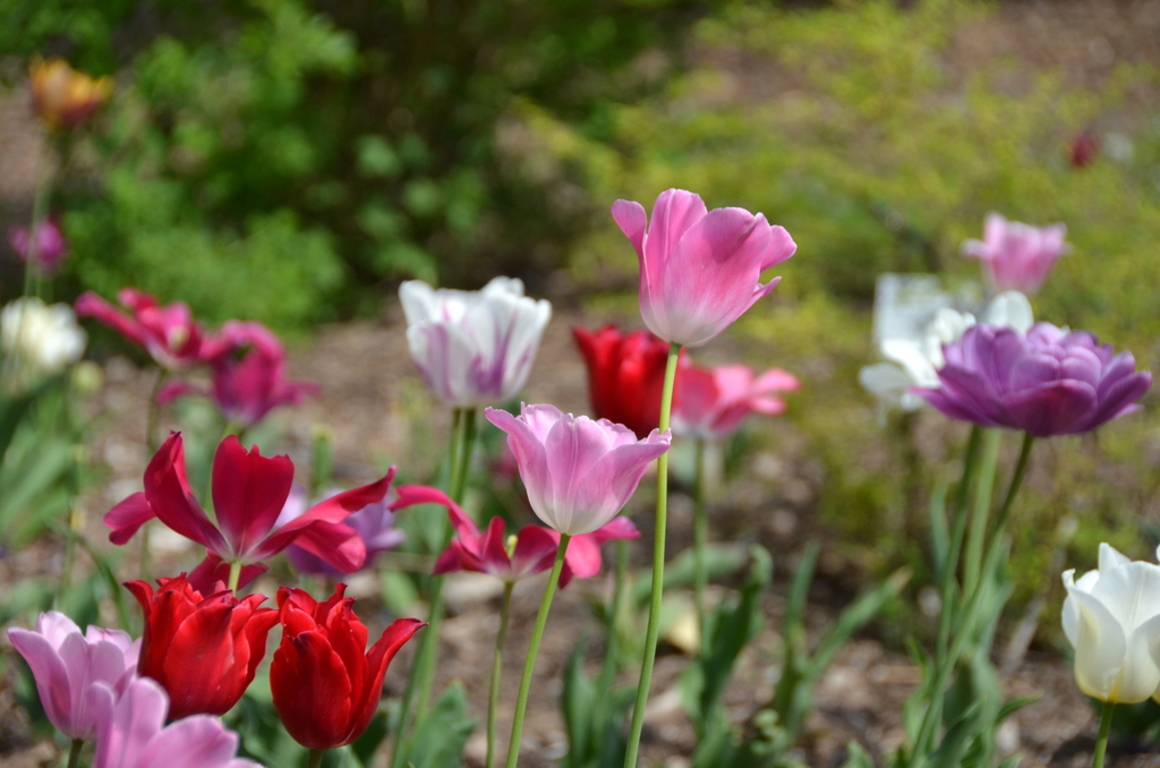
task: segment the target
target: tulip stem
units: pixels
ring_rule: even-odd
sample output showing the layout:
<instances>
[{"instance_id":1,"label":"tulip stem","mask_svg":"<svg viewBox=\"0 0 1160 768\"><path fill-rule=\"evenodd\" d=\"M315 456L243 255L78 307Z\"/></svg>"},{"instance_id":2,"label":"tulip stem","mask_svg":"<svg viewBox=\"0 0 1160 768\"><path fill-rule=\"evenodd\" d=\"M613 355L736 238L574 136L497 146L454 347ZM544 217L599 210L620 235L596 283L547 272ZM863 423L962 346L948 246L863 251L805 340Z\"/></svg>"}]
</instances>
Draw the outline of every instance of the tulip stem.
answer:
<instances>
[{"instance_id":1,"label":"tulip stem","mask_svg":"<svg viewBox=\"0 0 1160 768\"><path fill-rule=\"evenodd\" d=\"M511 598L514 582L505 582L500 611L499 626L494 653L491 678L490 682L487 724L487 739L486 768L495 768L495 747L496 723L503 666L503 653L509 621Z\"/></svg>"},{"instance_id":2,"label":"tulip stem","mask_svg":"<svg viewBox=\"0 0 1160 768\"><path fill-rule=\"evenodd\" d=\"M37 157L36 181L27 249L25 256L25 276L23 296L38 296L40 292L39 267L40 255L39 251L40 227L44 219L51 187L49 148L47 144Z\"/></svg>"},{"instance_id":3,"label":"tulip stem","mask_svg":"<svg viewBox=\"0 0 1160 768\"><path fill-rule=\"evenodd\" d=\"M986 429L984 435L982 459L975 485L974 507L972 513L964 563L963 590L964 594L970 594L980 578L980 574L989 513L991 507L998 456L1002 433L999 429Z\"/></svg>"},{"instance_id":4,"label":"tulip stem","mask_svg":"<svg viewBox=\"0 0 1160 768\"><path fill-rule=\"evenodd\" d=\"M564 564L566 552L571 536L562 532L555 560L547 583L529 645L522 675L507 756L506 768L517 768L525 714L536 660L552 602Z\"/></svg>"},{"instance_id":5,"label":"tulip stem","mask_svg":"<svg viewBox=\"0 0 1160 768\"><path fill-rule=\"evenodd\" d=\"M606 617L606 641L603 664L597 692L602 707L609 703L609 693L618 671L619 641L618 629L623 606L628 564L628 540L621 539L616 541L616 560L611 598Z\"/></svg>"},{"instance_id":6,"label":"tulip stem","mask_svg":"<svg viewBox=\"0 0 1160 768\"><path fill-rule=\"evenodd\" d=\"M1100 725L1093 755L1093 768L1103 768L1108 740L1112 721L1112 714L1115 706L1114 702L1106 701L1102 704Z\"/></svg>"},{"instance_id":7,"label":"tulip stem","mask_svg":"<svg viewBox=\"0 0 1160 768\"><path fill-rule=\"evenodd\" d=\"M1020 455L1005 498L997 518L996 528L992 542L993 547L1002 534L1015 498L1020 489L1028 467L1030 453L1035 439L1029 432L1024 434Z\"/></svg>"},{"instance_id":8,"label":"tulip stem","mask_svg":"<svg viewBox=\"0 0 1160 768\"><path fill-rule=\"evenodd\" d=\"M705 439L697 439L695 443L695 456L693 529L694 563L694 597L697 622L699 644L702 649L706 638L706 621L704 595L706 586L705 551L707 532L707 522L705 496Z\"/></svg>"},{"instance_id":9,"label":"tulip stem","mask_svg":"<svg viewBox=\"0 0 1160 768\"><path fill-rule=\"evenodd\" d=\"M317 749L310 749L308 755L307 768L321 768L323 757L325 750Z\"/></svg>"},{"instance_id":10,"label":"tulip stem","mask_svg":"<svg viewBox=\"0 0 1160 768\"><path fill-rule=\"evenodd\" d=\"M236 594L240 579L242 568L242 564L240 561L230 562L227 588Z\"/></svg>"},{"instance_id":11,"label":"tulip stem","mask_svg":"<svg viewBox=\"0 0 1160 768\"><path fill-rule=\"evenodd\" d=\"M663 593L667 515L668 469L668 451L657 458L657 501L654 538L654 556L649 616L647 626L643 661L634 706L630 736L627 746L625 768L635 768L655 658ZM659 430L663 432L669 429L673 394L678 360L681 346L673 341L670 346L662 394Z\"/></svg>"},{"instance_id":12,"label":"tulip stem","mask_svg":"<svg viewBox=\"0 0 1160 768\"><path fill-rule=\"evenodd\" d=\"M84 740L77 738L73 738L71 743L67 758L67 768L77 768L79 764L80 755L84 744Z\"/></svg>"},{"instance_id":13,"label":"tulip stem","mask_svg":"<svg viewBox=\"0 0 1160 768\"><path fill-rule=\"evenodd\" d=\"M965 456L963 472L956 493L953 515L953 528L940 579L940 609L936 649L936 667L941 663L941 659L950 641L950 632L954 616L954 587L967 521L965 512L971 483L977 462L983 429L975 424L971 429Z\"/></svg>"}]
</instances>

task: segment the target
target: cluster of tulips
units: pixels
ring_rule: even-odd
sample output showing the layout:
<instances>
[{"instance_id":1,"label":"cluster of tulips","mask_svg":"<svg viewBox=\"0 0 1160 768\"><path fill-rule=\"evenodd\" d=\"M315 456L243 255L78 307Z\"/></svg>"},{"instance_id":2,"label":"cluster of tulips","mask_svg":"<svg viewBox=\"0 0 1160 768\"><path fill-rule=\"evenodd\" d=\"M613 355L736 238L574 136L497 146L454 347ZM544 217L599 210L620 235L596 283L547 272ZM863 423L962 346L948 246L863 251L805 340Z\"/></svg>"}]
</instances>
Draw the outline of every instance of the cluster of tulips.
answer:
<instances>
[{"instance_id":1,"label":"cluster of tulips","mask_svg":"<svg viewBox=\"0 0 1160 768\"><path fill-rule=\"evenodd\" d=\"M761 273L790 258L797 247L785 229L738 207L708 210L698 195L671 189L658 196L650 217L639 203L618 200L611 213L640 258L640 312L648 331L574 330L589 370L594 418L563 413L551 404L524 404L517 415L494 407L517 396L526 383L552 308L525 296L520 281L498 277L478 292L439 290L415 281L400 288L412 358L429 390L455 412L449 489L391 485L394 470L372 483L309 503L294 484L294 466L286 456L265 457L231 434L217 448L212 470L212 518L189 488L181 433L173 433L158 447L143 476L144 489L112 508L104 518L115 544L124 544L153 519L206 549L199 567L171 578L126 583L146 617L143 638L91 627L84 633L62 613L42 614L35 630L13 629L8 634L33 671L46 714L74 742L69 762L76 766L85 740L96 740L95 766L239 766L236 738L216 719L236 704L255 676L275 624L282 629L269 671L273 703L287 731L320 763L323 751L350 744L361 735L378 707L387 666L401 647L426 625L396 726L402 734L430 691L442 605L441 579L432 579L427 620L398 618L368 650L368 634L342 584L320 601L299 587L280 586L274 608L262 608L263 595L240 595L282 551L304 572L352 573L399 540L392 515L415 504L442 504L449 516L435 575L464 569L489 574L505 584L489 707L487 766L496 761L495 713L512 586L519 580L550 571L524 664L507 751L507 768L516 768L536 659L556 588L600 572L602 543L639 535L621 513L655 460L657 497L650 608L624 765L635 768L656 650L664 585L669 449L675 437L703 443L727 438L751 413L778 414L786 407L779 394L799 387L796 377L777 368L758 374L744 366L699 367L683 351L709 343L776 286L777 278L761 284ZM988 218L985 240L966 249L985 264L996 297L982 316L940 311L919 338L885 340L882 351L894 363L863 372L866 386L904 408L929 403L948 417L974 424L964 473L989 471L978 455L981 430L1000 428L1024 433L1023 446L998 516L969 524L960 503L947 535L949 557L940 585L944 605L925 716L912 748L919 755L937 738L944 689L967 641L987 619L979 614L988 574L1000 566L1004 528L1035 439L1086 432L1136 409L1151 380L1127 352L1116 354L1088 333L1033 322L1027 293L1039 288L1064 247L1062 227L1039 230L994 216ZM279 404L298 402L313 386L284 378L284 352L274 336L257 324L232 322L213 335L202 330L182 304L162 306L145 294L126 289L119 297L128 314L89 293L77 300L77 313L100 320L146 350L162 369L154 403L197 391L212 397L234 430L242 433ZM1160 566L1132 563L1105 546L1098 570L1075 581L1069 571L1063 627L1076 649L1076 675L1084 692L1112 703L1147 699L1160 685ZM538 522L508 536L500 517L481 525L461 507L472 455L478 411L505 435ZM704 619L703 509L694 538L698 614ZM163 377L203 365L211 370L211 386ZM1102 762L1106 726L1096 756Z\"/></svg>"}]
</instances>

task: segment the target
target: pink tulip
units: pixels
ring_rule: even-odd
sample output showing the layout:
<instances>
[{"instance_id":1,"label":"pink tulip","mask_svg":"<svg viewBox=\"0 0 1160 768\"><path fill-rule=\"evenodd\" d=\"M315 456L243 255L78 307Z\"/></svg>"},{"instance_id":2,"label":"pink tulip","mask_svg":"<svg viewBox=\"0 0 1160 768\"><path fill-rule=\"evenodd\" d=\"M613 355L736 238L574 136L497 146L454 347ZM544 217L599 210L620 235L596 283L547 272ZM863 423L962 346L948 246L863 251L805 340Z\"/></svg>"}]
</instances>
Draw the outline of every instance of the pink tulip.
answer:
<instances>
[{"instance_id":1,"label":"pink tulip","mask_svg":"<svg viewBox=\"0 0 1160 768\"><path fill-rule=\"evenodd\" d=\"M1015 290L1028 295L1039 291L1059 257L1070 248L1064 241L1066 226L1061 223L1040 227L1009 221L999 214L993 212L988 214L985 221L984 241L968 240L962 246L964 255L979 259L989 282L996 292Z\"/></svg>"},{"instance_id":2,"label":"pink tulip","mask_svg":"<svg viewBox=\"0 0 1160 768\"><path fill-rule=\"evenodd\" d=\"M261 457L256 447L247 453L236 436L229 436L219 445L214 459L212 486L216 524L210 520L192 494L186 476L182 438L175 432L160 448L145 471L143 492L134 494L105 514L104 524L113 530L109 539L115 544L125 544L143 524L155 516L177 533L206 547L209 553L228 563L258 563L296 544L344 572L354 572L363 566L367 548L357 532L343 522L348 515L383 500L394 474L393 468L379 481L328 498L282 526L275 525L292 487L294 467L288 456Z\"/></svg>"},{"instance_id":3,"label":"pink tulip","mask_svg":"<svg viewBox=\"0 0 1160 768\"><path fill-rule=\"evenodd\" d=\"M728 365L709 369L690 364L678 368L675 400L673 408L673 432L678 435L708 440L721 440L735 432L750 414L780 415L786 408L785 401L773 393L795 391L800 388L800 380L782 369L772 368L758 376L746 365Z\"/></svg>"},{"instance_id":4,"label":"pink tulip","mask_svg":"<svg viewBox=\"0 0 1160 768\"><path fill-rule=\"evenodd\" d=\"M115 696L124 689L136 672L141 640L133 641L126 632L89 626L84 634L69 617L56 611L40 614L34 631L18 628L8 629L9 639L31 668L45 713L56 728L73 739L92 739L97 733L93 710L86 699L86 690L90 684L98 681L109 684L111 693Z\"/></svg>"},{"instance_id":5,"label":"pink tulip","mask_svg":"<svg viewBox=\"0 0 1160 768\"><path fill-rule=\"evenodd\" d=\"M485 573L505 582L515 582L552 568L561 535L554 530L534 525L523 526L514 538L514 542L507 540L503 518L493 517L485 534L481 534L474 521L455 504L449 507L449 516L457 535L438 558L433 571L436 575L460 570ZM573 577L589 578L598 574L603 564L600 546L608 540L638 538L640 534L631 521L623 517L618 517L592 533L574 536L567 550L558 585L564 588Z\"/></svg>"},{"instance_id":6,"label":"pink tulip","mask_svg":"<svg viewBox=\"0 0 1160 768\"><path fill-rule=\"evenodd\" d=\"M201 361L202 331L200 325L193 321L189 306L180 302L160 307L152 295L131 288L125 288L118 292L118 301L132 313L126 314L91 291L83 293L75 302L75 309L79 317L92 317L116 331L130 341L144 348L160 366L170 371L179 371Z\"/></svg>"},{"instance_id":7,"label":"pink tulip","mask_svg":"<svg viewBox=\"0 0 1160 768\"><path fill-rule=\"evenodd\" d=\"M754 215L738 207L708 210L698 194L670 188L657 198L650 223L641 204L619 199L612 207L613 218L637 251L641 269L639 297L642 317L648 329L665 341L691 347L703 345L721 333L759 299L773 291L780 277L764 285L758 283L761 272L792 257L797 247L784 228L769 225L763 214Z\"/></svg>"},{"instance_id":8,"label":"pink tulip","mask_svg":"<svg viewBox=\"0 0 1160 768\"><path fill-rule=\"evenodd\" d=\"M23 261L28 262L32 258L32 265L39 274L50 277L58 272L68 252L68 242L58 223L52 217L39 223L35 229L35 237L31 236L29 228L18 226L9 230L9 242Z\"/></svg>"},{"instance_id":9,"label":"pink tulip","mask_svg":"<svg viewBox=\"0 0 1160 768\"><path fill-rule=\"evenodd\" d=\"M217 717L202 715L189 716L163 728L168 709L167 695L156 682L147 678L134 678L120 697L104 683L95 683L88 689L86 698L97 719L97 745L92 768L261 768L255 762L236 758L238 736L225 728Z\"/></svg>"},{"instance_id":10,"label":"pink tulip","mask_svg":"<svg viewBox=\"0 0 1160 768\"><path fill-rule=\"evenodd\" d=\"M484 412L489 421L508 434L508 445L515 457L533 510L544 523L558 532L575 536L594 532L612 520L630 499L651 461L667 451L671 440L669 431L662 434L655 429L644 440L638 440L629 428L604 420L595 421L585 416L575 417L549 405L522 405L520 417L490 407Z\"/></svg>"}]
</instances>

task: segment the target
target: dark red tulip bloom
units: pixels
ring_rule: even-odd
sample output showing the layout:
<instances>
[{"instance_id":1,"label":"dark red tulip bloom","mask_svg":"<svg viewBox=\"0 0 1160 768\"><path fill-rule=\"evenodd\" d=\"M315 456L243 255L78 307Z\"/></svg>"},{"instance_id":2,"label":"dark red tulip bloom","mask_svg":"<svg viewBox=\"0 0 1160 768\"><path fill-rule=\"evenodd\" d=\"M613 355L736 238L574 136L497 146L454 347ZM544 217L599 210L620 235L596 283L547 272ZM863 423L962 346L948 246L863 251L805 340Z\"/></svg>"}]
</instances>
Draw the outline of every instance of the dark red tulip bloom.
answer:
<instances>
[{"instance_id":1,"label":"dark red tulip bloom","mask_svg":"<svg viewBox=\"0 0 1160 768\"><path fill-rule=\"evenodd\" d=\"M193 320L189 306L180 302L161 306L152 295L132 288L125 288L118 292L117 299L131 314L126 314L93 292L86 292L77 299L74 306L78 317L91 317L116 331L130 341L145 349L161 367L171 371L179 371L202 361L202 348L203 332L200 325Z\"/></svg>"},{"instance_id":2,"label":"dark red tulip bloom","mask_svg":"<svg viewBox=\"0 0 1160 768\"><path fill-rule=\"evenodd\" d=\"M664 376L670 345L644 330L623 334L612 324L593 331L574 326L573 335L588 368L591 404L594 416L624 425L633 431L640 440L646 438L652 430L658 428Z\"/></svg>"},{"instance_id":3,"label":"dark red tulip bloom","mask_svg":"<svg viewBox=\"0 0 1160 768\"><path fill-rule=\"evenodd\" d=\"M141 605L146 619L137 674L156 680L170 696L169 719L175 720L194 714L222 715L235 704L253 680L256 670L264 655L268 633L278 620L278 611L257 608L265 598L260 595L251 595L240 600L231 592L223 589L205 597L191 586L186 577L159 580L160 587L156 591L145 581L132 581L125 584Z\"/></svg>"},{"instance_id":4,"label":"dark red tulip bloom","mask_svg":"<svg viewBox=\"0 0 1160 768\"><path fill-rule=\"evenodd\" d=\"M331 597L322 603L316 602L305 590L282 587L277 596L283 635L280 647L275 651L270 671L270 682L274 705L288 733L298 742L309 749L326 750L352 743L365 731L379 703L384 676L391 661L400 648L425 624L417 619L401 618L390 625L379 640L367 651L368 630L351 608L355 599L343 597L345 585L340 583Z\"/></svg>"}]
</instances>

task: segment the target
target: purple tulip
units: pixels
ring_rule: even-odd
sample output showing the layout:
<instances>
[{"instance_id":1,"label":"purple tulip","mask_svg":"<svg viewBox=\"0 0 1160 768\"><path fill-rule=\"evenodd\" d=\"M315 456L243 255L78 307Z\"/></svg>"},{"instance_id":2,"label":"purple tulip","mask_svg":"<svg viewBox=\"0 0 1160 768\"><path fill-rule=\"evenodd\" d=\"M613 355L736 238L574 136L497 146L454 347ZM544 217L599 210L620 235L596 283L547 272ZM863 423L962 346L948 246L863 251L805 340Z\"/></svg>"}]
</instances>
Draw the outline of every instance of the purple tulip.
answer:
<instances>
[{"instance_id":1,"label":"purple tulip","mask_svg":"<svg viewBox=\"0 0 1160 768\"><path fill-rule=\"evenodd\" d=\"M643 322L654 334L666 341L692 347L703 345L722 332L759 299L773 291L780 277L762 285L758 282L761 272L792 257L797 247L785 228L769 225L763 214L754 215L741 208L724 208L708 211L700 196L683 190L669 189L657 198L650 223L642 204L619 199L612 207L613 218L637 251L641 269L639 297Z\"/></svg>"},{"instance_id":2,"label":"purple tulip","mask_svg":"<svg viewBox=\"0 0 1160 768\"><path fill-rule=\"evenodd\" d=\"M592 533L613 519L633 494L650 462L667 451L671 440L670 432L660 433L655 429L643 440L639 440L629 428L602 419L598 421L563 413L552 405L522 405L520 417L490 407L484 412L489 421L508 434L508 445L515 457L533 510L544 523L560 533L571 535Z\"/></svg>"},{"instance_id":3,"label":"purple tulip","mask_svg":"<svg viewBox=\"0 0 1160 768\"><path fill-rule=\"evenodd\" d=\"M59 731L74 739L92 739L96 734L94 715L86 699L86 688L93 682L109 683L112 692L121 691L136 671L140 641L133 641L126 632L89 626L84 634L69 617L56 611L40 614L34 631L18 628L9 629L8 634L13 646L25 659L33 673L42 705L48 718Z\"/></svg>"},{"instance_id":4,"label":"purple tulip","mask_svg":"<svg viewBox=\"0 0 1160 768\"><path fill-rule=\"evenodd\" d=\"M1008 220L993 211L986 216L983 241L967 240L962 247L964 255L979 259L986 275L993 288L999 292L1014 290L1027 294L1033 294L1039 291L1059 257L1070 248L1064 241L1066 227L1062 222L1040 228Z\"/></svg>"},{"instance_id":5,"label":"purple tulip","mask_svg":"<svg viewBox=\"0 0 1160 768\"><path fill-rule=\"evenodd\" d=\"M134 678L120 697L105 683L95 683L87 689L87 700L97 719L97 745L92 768L261 768L255 762L236 758L238 736L224 727L217 717L205 715L193 715L163 727L168 709L168 699L162 688L153 680L146 678Z\"/></svg>"},{"instance_id":6,"label":"purple tulip","mask_svg":"<svg viewBox=\"0 0 1160 768\"><path fill-rule=\"evenodd\" d=\"M1129 351L1115 355L1110 345L1100 345L1090 332L1068 332L1046 323L1039 323L1024 335L1013 329L980 324L968 329L960 340L944 347L946 366L937 372L941 385L938 389L911 388L910 392L922 396L945 415L988 427L1002 427L1023 430L1035 437L1083 433L1140 408L1136 403L1151 385L1151 373L1135 371L1135 359Z\"/></svg>"},{"instance_id":7,"label":"purple tulip","mask_svg":"<svg viewBox=\"0 0 1160 768\"><path fill-rule=\"evenodd\" d=\"M9 242L23 261L28 262L31 257L33 266L42 276L51 277L58 272L68 252L68 242L58 223L54 219L50 218L39 223L35 229L35 239L28 228L19 226L11 228L9 232Z\"/></svg>"}]
</instances>

